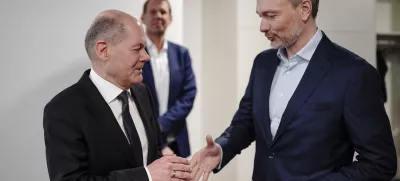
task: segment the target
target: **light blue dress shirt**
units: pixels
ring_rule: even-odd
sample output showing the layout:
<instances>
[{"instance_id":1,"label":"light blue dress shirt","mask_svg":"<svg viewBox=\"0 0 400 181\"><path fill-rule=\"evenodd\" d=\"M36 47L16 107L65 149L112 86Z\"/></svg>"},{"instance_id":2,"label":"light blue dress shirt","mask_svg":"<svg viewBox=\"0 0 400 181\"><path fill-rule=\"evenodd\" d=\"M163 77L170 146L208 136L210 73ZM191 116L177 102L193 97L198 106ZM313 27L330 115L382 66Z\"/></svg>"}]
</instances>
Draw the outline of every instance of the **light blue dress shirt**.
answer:
<instances>
[{"instance_id":1,"label":"light blue dress shirt","mask_svg":"<svg viewBox=\"0 0 400 181\"><path fill-rule=\"evenodd\" d=\"M288 59L286 53L286 49L279 49L277 55L280 60L281 60L276 70L271 87L269 102L269 113L271 121L271 125L270 126L273 139L276 134L281 121L282 116L286 108L289 101L297 87L312 57L315 51L323 36L322 32L318 29L317 31L310 41L298 52L293 56Z\"/></svg>"}]
</instances>

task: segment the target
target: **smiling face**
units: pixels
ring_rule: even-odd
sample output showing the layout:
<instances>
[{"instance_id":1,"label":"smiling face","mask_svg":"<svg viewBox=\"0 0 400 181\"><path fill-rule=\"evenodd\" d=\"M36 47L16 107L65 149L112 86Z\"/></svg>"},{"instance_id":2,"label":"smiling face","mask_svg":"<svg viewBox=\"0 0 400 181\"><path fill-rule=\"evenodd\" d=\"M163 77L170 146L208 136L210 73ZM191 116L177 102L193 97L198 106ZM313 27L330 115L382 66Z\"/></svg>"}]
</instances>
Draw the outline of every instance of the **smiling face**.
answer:
<instances>
[{"instance_id":1,"label":"smiling face","mask_svg":"<svg viewBox=\"0 0 400 181\"><path fill-rule=\"evenodd\" d=\"M149 0L145 10L141 18L142 22L146 25L146 31L151 34L156 35L164 35L172 20L172 16L170 10L170 4L165 0Z\"/></svg>"},{"instance_id":2,"label":"smiling face","mask_svg":"<svg viewBox=\"0 0 400 181\"><path fill-rule=\"evenodd\" d=\"M304 24L302 18L302 11L300 7L295 7L291 4L290 0L257 0L257 12L260 16L262 18L260 26L260 31L264 33L267 38L271 41L271 46L274 48L286 48L294 44L299 38L303 31Z\"/></svg>"}]
</instances>

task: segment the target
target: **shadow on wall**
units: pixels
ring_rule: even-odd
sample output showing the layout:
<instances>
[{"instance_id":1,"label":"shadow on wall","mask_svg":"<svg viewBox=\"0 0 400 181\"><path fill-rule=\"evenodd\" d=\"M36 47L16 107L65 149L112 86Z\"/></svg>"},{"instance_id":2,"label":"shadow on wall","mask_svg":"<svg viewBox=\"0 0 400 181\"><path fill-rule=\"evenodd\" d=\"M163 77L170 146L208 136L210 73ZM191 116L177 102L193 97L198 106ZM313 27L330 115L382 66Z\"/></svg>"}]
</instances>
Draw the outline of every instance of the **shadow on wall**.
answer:
<instances>
[{"instance_id":1,"label":"shadow on wall","mask_svg":"<svg viewBox=\"0 0 400 181\"><path fill-rule=\"evenodd\" d=\"M38 82L35 86L28 90L24 90L22 95L11 103L5 109L1 111L0 119L2 123L0 130L1 150L0 163L0 174L3 180L19 180L42 181L49 180L47 172L43 131L43 110L45 105L59 92L77 82L85 70L90 68L90 64L88 58L80 58L79 60L73 61L74 63L64 68L60 71L57 70L51 71L51 67L46 68L46 72L49 72L47 77L42 80L35 80L32 77L27 80Z\"/></svg>"}]
</instances>

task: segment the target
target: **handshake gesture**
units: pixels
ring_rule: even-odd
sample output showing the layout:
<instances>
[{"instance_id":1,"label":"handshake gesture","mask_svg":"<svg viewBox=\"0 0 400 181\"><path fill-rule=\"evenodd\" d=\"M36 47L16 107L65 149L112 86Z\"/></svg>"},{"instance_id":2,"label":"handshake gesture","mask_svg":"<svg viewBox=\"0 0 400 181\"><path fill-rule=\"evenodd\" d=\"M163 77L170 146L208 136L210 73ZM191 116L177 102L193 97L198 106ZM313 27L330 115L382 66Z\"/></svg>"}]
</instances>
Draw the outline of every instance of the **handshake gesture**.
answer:
<instances>
[{"instance_id":1,"label":"handshake gesture","mask_svg":"<svg viewBox=\"0 0 400 181\"><path fill-rule=\"evenodd\" d=\"M218 166L220 162L222 157L222 153L220 148L213 140L211 136L206 136L207 146L196 153L194 155L190 161L186 159L174 156L165 156L155 161L151 164L148 167L152 180L153 181L197 181L203 176L202 181L207 181L210 173Z\"/></svg>"}]
</instances>

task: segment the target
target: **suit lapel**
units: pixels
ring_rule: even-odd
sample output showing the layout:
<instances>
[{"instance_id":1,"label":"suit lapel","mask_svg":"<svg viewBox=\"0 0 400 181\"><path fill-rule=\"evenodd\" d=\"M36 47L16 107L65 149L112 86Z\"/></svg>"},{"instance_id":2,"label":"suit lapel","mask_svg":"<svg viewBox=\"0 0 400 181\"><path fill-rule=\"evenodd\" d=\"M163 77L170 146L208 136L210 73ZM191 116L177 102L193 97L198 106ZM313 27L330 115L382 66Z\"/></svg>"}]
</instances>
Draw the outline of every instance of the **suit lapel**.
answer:
<instances>
[{"instance_id":1,"label":"suit lapel","mask_svg":"<svg viewBox=\"0 0 400 181\"><path fill-rule=\"evenodd\" d=\"M174 92L173 90L177 90L177 84L176 80L178 80L178 76L180 76L180 74L174 72L177 71L178 67L179 67L178 62L179 59L174 47L173 47L171 43L168 43L168 47L167 54L168 56L169 72L169 94L172 95L170 94ZM168 98L168 108L172 103L173 105L172 98L174 96L170 96Z\"/></svg>"},{"instance_id":2,"label":"suit lapel","mask_svg":"<svg viewBox=\"0 0 400 181\"><path fill-rule=\"evenodd\" d=\"M89 76L90 70L87 70L79 82L84 91L87 98L86 106L88 110L93 116L95 119L103 128L102 130L107 131L104 133L110 137L112 143L114 143L116 147L124 153L127 157L129 161L133 166L137 165L134 159L134 155L131 148L130 149L129 143L126 137L122 131L109 106L104 100L102 96L90 79Z\"/></svg>"},{"instance_id":3,"label":"suit lapel","mask_svg":"<svg viewBox=\"0 0 400 181\"><path fill-rule=\"evenodd\" d=\"M267 68L263 71L263 75L260 77L264 77L266 79L263 79L264 84L262 90L263 90L262 95L262 103L265 105L261 106L264 108L263 113L265 117L262 119L262 124L266 124L262 127L265 128L264 133L266 134L265 136L267 139L267 144L270 145L272 144L272 135L270 130L270 126L271 122L269 112L269 98L272 82L278 65L280 61L278 57L277 56L273 56L269 58L268 59L268 63Z\"/></svg>"},{"instance_id":4,"label":"suit lapel","mask_svg":"<svg viewBox=\"0 0 400 181\"><path fill-rule=\"evenodd\" d=\"M325 35L324 35L309 63L309 64L299 84L294 93L289 101L287 106L282 117L279 127L272 145L276 143L279 138L284 132L287 127L293 119L294 116L297 112L299 108L303 105L326 74L328 71L331 65L326 55L324 50L327 48L327 44L331 43Z\"/></svg>"},{"instance_id":5,"label":"suit lapel","mask_svg":"<svg viewBox=\"0 0 400 181\"><path fill-rule=\"evenodd\" d=\"M154 99L153 101L154 101L157 117L158 115L159 110L158 101L158 97L157 97L155 85L153 73L151 64L151 60L146 63L145 64L143 68L143 83L144 83L150 87L152 95ZM146 52L148 52L147 48L145 48Z\"/></svg>"}]
</instances>

